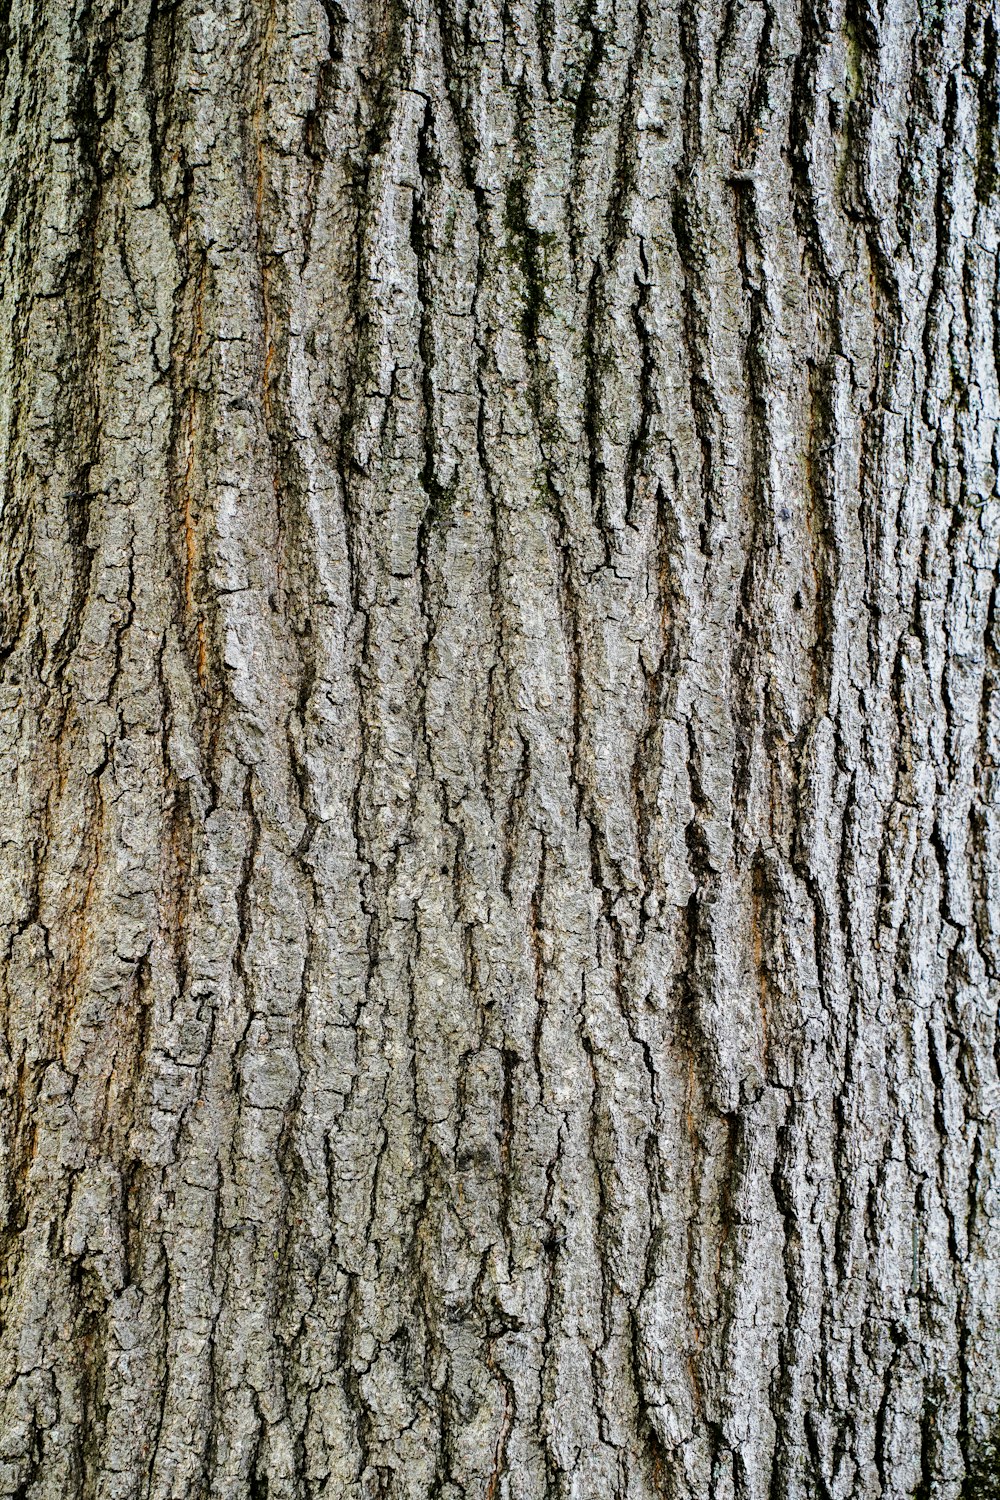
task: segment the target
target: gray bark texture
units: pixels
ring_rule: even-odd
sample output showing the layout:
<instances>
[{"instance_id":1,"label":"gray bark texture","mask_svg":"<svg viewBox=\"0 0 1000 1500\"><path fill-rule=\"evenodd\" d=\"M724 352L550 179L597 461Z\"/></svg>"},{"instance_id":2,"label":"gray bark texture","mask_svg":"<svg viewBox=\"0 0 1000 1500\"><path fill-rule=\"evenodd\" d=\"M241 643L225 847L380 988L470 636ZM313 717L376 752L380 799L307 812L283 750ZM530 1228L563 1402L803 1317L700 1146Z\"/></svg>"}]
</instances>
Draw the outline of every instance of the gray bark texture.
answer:
<instances>
[{"instance_id":1,"label":"gray bark texture","mask_svg":"<svg viewBox=\"0 0 1000 1500\"><path fill-rule=\"evenodd\" d=\"M0 471L3 487L0 649L0 1494L10 1500L958 1500L1000 1496L1000 818L1000 434L1000 5L990 0L12 0L0 6Z\"/></svg>"}]
</instances>

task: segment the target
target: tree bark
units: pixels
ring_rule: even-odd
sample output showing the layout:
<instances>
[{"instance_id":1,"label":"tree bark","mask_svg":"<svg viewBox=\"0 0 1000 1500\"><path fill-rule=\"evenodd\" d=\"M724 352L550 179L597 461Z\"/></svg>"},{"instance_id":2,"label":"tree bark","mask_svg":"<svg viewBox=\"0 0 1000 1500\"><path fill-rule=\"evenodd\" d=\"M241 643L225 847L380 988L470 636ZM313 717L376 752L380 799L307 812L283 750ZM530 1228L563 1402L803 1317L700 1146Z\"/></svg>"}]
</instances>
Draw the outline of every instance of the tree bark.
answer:
<instances>
[{"instance_id":1,"label":"tree bark","mask_svg":"<svg viewBox=\"0 0 1000 1500\"><path fill-rule=\"evenodd\" d=\"M13 0L0 10L4 47L0 128L2 537L0 1495L25 1500L341 1500L778 1500L1000 1496L1000 828L998 8L995 0L438 0Z\"/></svg>"}]
</instances>

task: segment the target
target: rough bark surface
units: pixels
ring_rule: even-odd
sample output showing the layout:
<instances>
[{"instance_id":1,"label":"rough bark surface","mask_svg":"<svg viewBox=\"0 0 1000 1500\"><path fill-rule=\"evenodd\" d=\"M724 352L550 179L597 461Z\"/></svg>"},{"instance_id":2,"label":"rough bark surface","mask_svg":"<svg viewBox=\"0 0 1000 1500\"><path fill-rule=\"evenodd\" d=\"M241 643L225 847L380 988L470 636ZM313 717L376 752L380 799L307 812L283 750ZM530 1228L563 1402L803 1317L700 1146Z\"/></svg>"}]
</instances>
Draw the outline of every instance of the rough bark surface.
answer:
<instances>
[{"instance_id":1,"label":"rough bark surface","mask_svg":"<svg viewBox=\"0 0 1000 1500\"><path fill-rule=\"evenodd\" d=\"M1000 1406L1000 819L998 33L996 0L150 0L14 0L0 8L0 462L2 466L0 1495L19 1499L542 1500L997 1497Z\"/></svg>"}]
</instances>

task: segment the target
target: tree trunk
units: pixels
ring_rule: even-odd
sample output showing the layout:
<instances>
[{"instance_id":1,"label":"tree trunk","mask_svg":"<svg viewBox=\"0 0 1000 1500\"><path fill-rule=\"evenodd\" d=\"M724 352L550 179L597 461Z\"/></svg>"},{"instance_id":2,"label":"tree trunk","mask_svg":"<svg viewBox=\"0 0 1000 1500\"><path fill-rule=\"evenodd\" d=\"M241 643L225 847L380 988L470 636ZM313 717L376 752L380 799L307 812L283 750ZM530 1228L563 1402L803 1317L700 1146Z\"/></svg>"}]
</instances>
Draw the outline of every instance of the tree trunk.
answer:
<instances>
[{"instance_id":1,"label":"tree trunk","mask_svg":"<svg viewBox=\"0 0 1000 1500\"><path fill-rule=\"evenodd\" d=\"M2 1198L0 1495L26 1500L426 1500L828 1500L1000 1496L1000 818L998 31L997 0L585 0L80 0L7 4L0 141L2 544Z\"/></svg>"}]
</instances>

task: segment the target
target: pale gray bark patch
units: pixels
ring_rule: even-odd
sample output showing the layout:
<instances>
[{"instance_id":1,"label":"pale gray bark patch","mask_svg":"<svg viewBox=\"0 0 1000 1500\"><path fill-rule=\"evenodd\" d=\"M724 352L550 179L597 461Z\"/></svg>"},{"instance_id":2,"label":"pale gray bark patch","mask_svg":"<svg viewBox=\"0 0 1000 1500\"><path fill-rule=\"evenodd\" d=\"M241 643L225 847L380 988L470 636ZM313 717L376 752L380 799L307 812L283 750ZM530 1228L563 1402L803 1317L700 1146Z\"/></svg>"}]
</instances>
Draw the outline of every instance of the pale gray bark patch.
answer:
<instances>
[{"instance_id":1,"label":"pale gray bark patch","mask_svg":"<svg viewBox=\"0 0 1000 1500\"><path fill-rule=\"evenodd\" d=\"M384 0L14 0L0 8L0 427L2 523L0 1495L23 1500L305 1500L305 1496L512 1500L982 1499L1000 1494L998 587L998 28L996 0L619 1Z\"/></svg>"}]
</instances>

